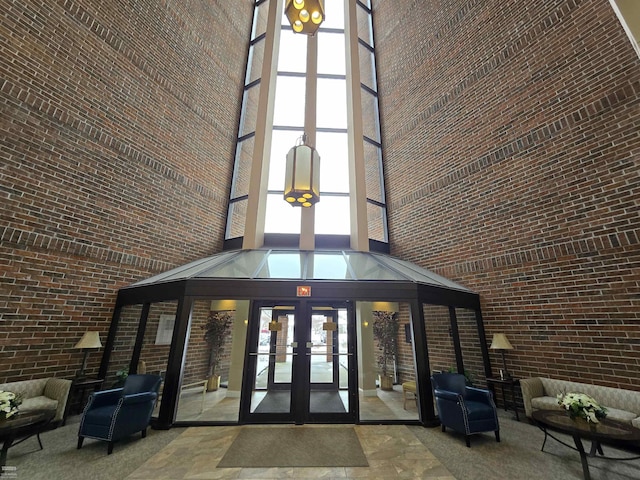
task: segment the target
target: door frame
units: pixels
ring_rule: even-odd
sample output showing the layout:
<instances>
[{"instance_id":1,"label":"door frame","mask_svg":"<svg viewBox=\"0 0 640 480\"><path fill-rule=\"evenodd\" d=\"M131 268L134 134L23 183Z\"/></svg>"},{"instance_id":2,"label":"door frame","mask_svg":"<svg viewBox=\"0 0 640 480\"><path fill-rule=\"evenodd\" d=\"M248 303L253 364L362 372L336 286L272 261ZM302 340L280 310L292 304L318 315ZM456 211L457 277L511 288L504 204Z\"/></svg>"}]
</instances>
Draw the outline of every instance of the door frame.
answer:
<instances>
[{"instance_id":1,"label":"door frame","mask_svg":"<svg viewBox=\"0 0 640 480\"><path fill-rule=\"evenodd\" d=\"M310 423L357 423L358 415L357 352L354 303L350 301L335 302L303 299L293 300L254 300L250 303L240 406L240 424L290 423L301 424ZM311 342L311 317L314 307L331 307L337 309L345 309L347 313L348 365L347 371L348 381L348 401L349 409L346 413L310 412L310 394L311 390L310 367L311 357L307 355L307 342ZM293 342L297 342L297 346L292 348L293 352L291 386L291 407L288 413L251 413L251 403L257 370L256 350L258 346L260 331L260 312L264 307L292 306L295 322Z\"/></svg>"}]
</instances>

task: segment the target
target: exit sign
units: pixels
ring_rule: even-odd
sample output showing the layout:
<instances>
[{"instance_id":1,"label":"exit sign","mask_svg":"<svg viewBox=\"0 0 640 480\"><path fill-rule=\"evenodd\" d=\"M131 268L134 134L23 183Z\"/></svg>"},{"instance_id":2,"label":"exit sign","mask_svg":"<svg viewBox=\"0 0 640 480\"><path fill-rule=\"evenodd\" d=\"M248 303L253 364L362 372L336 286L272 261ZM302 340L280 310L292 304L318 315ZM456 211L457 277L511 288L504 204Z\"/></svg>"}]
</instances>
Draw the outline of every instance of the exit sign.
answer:
<instances>
[{"instance_id":1,"label":"exit sign","mask_svg":"<svg viewBox=\"0 0 640 480\"><path fill-rule=\"evenodd\" d=\"M297 286L297 297L310 297L311 295L311 287L309 286Z\"/></svg>"}]
</instances>

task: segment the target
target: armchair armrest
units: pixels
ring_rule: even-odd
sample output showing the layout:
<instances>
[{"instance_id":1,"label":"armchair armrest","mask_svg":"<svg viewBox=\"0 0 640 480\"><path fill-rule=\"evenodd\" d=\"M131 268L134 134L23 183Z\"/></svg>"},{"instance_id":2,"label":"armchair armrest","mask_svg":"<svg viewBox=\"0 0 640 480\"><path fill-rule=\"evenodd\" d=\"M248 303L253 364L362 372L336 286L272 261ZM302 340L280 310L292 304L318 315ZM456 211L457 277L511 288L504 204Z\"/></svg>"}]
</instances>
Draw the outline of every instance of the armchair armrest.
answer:
<instances>
[{"instance_id":1,"label":"armchair armrest","mask_svg":"<svg viewBox=\"0 0 640 480\"><path fill-rule=\"evenodd\" d=\"M521 379L520 383L525 411L525 415L529 418L532 416L533 410L531 403L532 398L540 397L544 396L544 387L542 381L539 377L531 377L533 378Z\"/></svg>"},{"instance_id":2,"label":"armchair armrest","mask_svg":"<svg viewBox=\"0 0 640 480\"><path fill-rule=\"evenodd\" d=\"M116 404L121 396L123 389L118 387L117 389L113 389L94 392L91 395L88 403L92 408Z\"/></svg>"},{"instance_id":3,"label":"armchair armrest","mask_svg":"<svg viewBox=\"0 0 640 480\"><path fill-rule=\"evenodd\" d=\"M460 395L458 393L445 390L438 389L434 389L434 393L435 397L440 398L444 400L455 402L458 402L459 400Z\"/></svg>"},{"instance_id":4,"label":"armchair armrest","mask_svg":"<svg viewBox=\"0 0 640 480\"><path fill-rule=\"evenodd\" d=\"M489 390L482 389L474 387L470 387L466 386L465 389L465 398L476 401L487 403L491 403L492 395Z\"/></svg>"},{"instance_id":5,"label":"armchair armrest","mask_svg":"<svg viewBox=\"0 0 640 480\"><path fill-rule=\"evenodd\" d=\"M155 401L157 397L157 392L144 392L128 395L123 396L123 405L142 403L151 401Z\"/></svg>"}]
</instances>

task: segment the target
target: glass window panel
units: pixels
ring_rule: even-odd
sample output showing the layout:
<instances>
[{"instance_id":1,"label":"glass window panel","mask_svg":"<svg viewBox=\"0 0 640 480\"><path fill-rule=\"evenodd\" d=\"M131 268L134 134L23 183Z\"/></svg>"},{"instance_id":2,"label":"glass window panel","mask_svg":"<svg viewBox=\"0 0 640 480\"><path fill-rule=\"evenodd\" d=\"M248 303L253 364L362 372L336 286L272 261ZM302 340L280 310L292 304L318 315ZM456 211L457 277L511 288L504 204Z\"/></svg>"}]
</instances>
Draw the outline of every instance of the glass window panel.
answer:
<instances>
[{"instance_id":1,"label":"glass window panel","mask_svg":"<svg viewBox=\"0 0 640 480\"><path fill-rule=\"evenodd\" d=\"M235 198L249 194L249 184L254 144L254 137L250 137L237 144L236 170L230 198Z\"/></svg>"},{"instance_id":2,"label":"glass window panel","mask_svg":"<svg viewBox=\"0 0 640 480\"><path fill-rule=\"evenodd\" d=\"M404 280L404 277L392 271L379 263L370 255L357 252L351 252L346 254L352 269L355 275L356 279L368 280Z\"/></svg>"},{"instance_id":3,"label":"glass window panel","mask_svg":"<svg viewBox=\"0 0 640 480\"><path fill-rule=\"evenodd\" d=\"M306 35L297 34L290 30L281 30L280 46L278 58L278 64L277 68L278 72L295 72L304 73L306 69L307 39Z\"/></svg>"},{"instance_id":4,"label":"glass window panel","mask_svg":"<svg viewBox=\"0 0 640 480\"><path fill-rule=\"evenodd\" d=\"M246 199L231 203L230 202L229 209L227 231L225 237L227 239L242 237L244 233L245 224L246 220L247 206L248 201Z\"/></svg>"},{"instance_id":5,"label":"glass window panel","mask_svg":"<svg viewBox=\"0 0 640 480\"><path fill-rule=\"evenodd\" d=\"M241 137L250 133L255 132L257 119L258 106L258 102L260 91L260 85L259 83L244 91L243 98L243 109L239 132L239 136Z\"/></svg>"},{"instance_id":6,"label":"glass window panel","mask_svg":"<svg viewBox=\"0 0 640 480\"><path fill-rule=\"evenodd\" d=\"M325 0L325 19L320 28L325 28L344 29L344 0Z\"/></svg>"},{"instance_id":7,"label":"glass window panel","mask_svg":"<svg viewBox=\"0 0 640 480\"><path fill-rule=\"evenodd\" d=\"M429 364L433 373L447 372L451 369L456 370L456 362L453 342L450 331L451 325L448 307L427 304L423 304L423 311L425 323L425 330L428 340L428 352Z\"/></svg>"},{"instance_id":8,"label":"glass window panel","mask_svg":"<svg viewBox=\"0 0 640 480\"><path fill-rule=\"evenodd\" d=\"M243 319L247 316L244 312L248 311L248 301L237 301L209 299L201 299L194 302L191 314L190 331L187 337L188 342L185 348L185 358L178 400L176 420L181 421L237 421L239 417L239 393L241 382L246 336L246 329ZM203 330L208 322L216 321L221 325L226 325L226 332L218 337L221 342L210 343L205 340ZM210 365L210 353L213 347L219 354L216 364ZM224 303L225 311L219 311L217 306ZM242 309L242 313L236 314L238 308ZM211 389L206 388L209 382Z\"/></svg>"},{"instance_id":9,"label":"glass window panel","mask_svg":"<svg viewBox=\"0 0 640 480\"><path fill-rule=\"evenodd\" d=\"M362 44L358 44L359 54L360 71L361 83L373 90L377 92L374 67L374 54L364 46Z\"/></svg>"},{"instance_id":10,"label":"glass window panel","mask_svg":"<svg viewBox=\"0 0 640 480\"><path fill-rule=\"evenodd\" d=\"M204 272L204 276L214 278L224 277L237 278L253 278L254 275L260 263L264 257L264 252L260 251L248 251L241 255L234 256L230 261L219 264L212 268L211 270Z\"/></svg>"},{"instance_id":11,"label":"glass window panel","mask_svg":"<svg viewBox=\"0 0 640 480\"><path fill-rule=\"evenodd\" d=\"M474 386L482 388L487 388L483 359L480 345L478 328L474 310L459 308L455 309L461 348L464 366L464 373L467 378ZM499 377L499 370L503 369L502 358L498 352L494 350L488 350L494 364L494 376ZM499 389L495 389L495 394L502 397L502 393ZM500 404L504 405L504 398L501 399Z\"/></svg>"},{"instance_id":12,"label":"glass window panel","mask_svg":"<svg viewBox=\"0 0 640 480\"><path fill-rule=\"evenodd\" d=\"M266 32L269 3L269 1L267 1L258 6L255 12L254 21L255 22L253 30L252 40Z\"/></svg>"},{"instance_id":13,"label":"glass window panel","mask_svg":"<svg viewBox=\"0 0 640 480\"><path fill-rule=\"evenodd\" d=\"M345 38L343 33L321 32L318 35L318 61L317 68L319 74L328 74L345 75L346 71L345 58Z\"/></svg>"},{"instance_id":14,"label":"glass window panel","mask_svg":"<svg viewBox=\"0 0 640 480\"><path fill-rule=\"evenodd\" d=\"M268 257L266 263L258 273L256 278L294 278L298 279L302 277L301 254L299 253L294 253L272 252Z\"/></svg>"},{"instance_id":15,"label":"glass window panel","mask_svg":"<svg viewBox=\"0 0 640 480\"><path fill-rule=\"evenodd\" d=\"M321 200L315 205L315 234L350 235L350 209L348 197L321 196Z\"/></svg>"},{"instance_id":16,"label":"glass window panel","mask_svg":"<svg viewBox=\"0 0 640 480\"><path fill-rule=\"evenodd\" d=\"M386 223L385 220L385 209L372 203L367 203L368 238L382 242L387 242L387 237L386 232L384 227Z\"/></svg>"},{"instance_id":17,"label":"glass window panel","mask_svg":"<svg viewBox=\"0 0 640 480\"><path fill-rule=\"evenodd\" d=\"M308 278L319 279L350 279L352 278L347 267L346 261L340 252L334 253L311 253L312 257L313 273L308 275Z\"/></svg>"},{"instance_id":18,"label":"glass window panel","mask_svg":"<svg viewBox=\"0 0 640 480\"><path fill-rule=\"evenodd\" d=\"M418 389L409 387L417 381L415 359L423 353L414 353L413 348L410 307L409 303L388 302L381 298L379 302L357 302L356 310L360 316L357 326L361 339L361 343L357 353L360 379L359 405L360 419L369 421L384 420L418 420L419 416L416 394ZM372 334L373 323L386 320L392 321L397 327L395 342L395 355L389 360L392 364L387 382L382 383L380 360L382 351L379 339ZM376 369L370 369L368 365L374 365ZM377 310L378 306L385 308L385 310ZM407 384L407 389L403 389L403 384Z\"/></svg>"},{"instance_id":19,"label":"glass window panel","mask_svg":"<svg viewBox=\"0 0 640 480\"><path fill-rule=\"evenodd\" d=\"M282 194L269 194L267 197L265 225L265 233L283 233L300 234L300 219L301 215L300 211L302 207L294 207L285 201Z\"/></svg>"},{"instance_id":20,"label":"glass window panel","mask_svg":"<svg viewBox=\"0 0 640 480\"><path fill-rule=\"evenodd\" d=\"M370 15L367 10L358 5L357 4L356 12L358 28L358 37L363 40L372 47L373 45L373 37L371 27L371 20Z\"/></svg>"},{"instance_id":21,"label":"glass window panel","mask_svg":"<svg viewBox=\"0 0 640 480\"><path fill-rule=\"evenodd\" d=\"M363 135L379 143L380 141L378 123L379 118L378 115L378 110L377 97L373 95L365 89L361 89L362 105L363 131Z\"/></svg>"},{"instance_id":22,"label":"glass window panel","mask_svg":"<svg viewBox=\"0 0 640 480\"><path fill-rule=\"evenodd\" d=\"M366 141L363 141L364 152L365 174L366 190L367 198L371 199L384 204L384 199L382 187L383 183L382 173L380 167L381 163L380 158L382 153L380 148Z\"/></svg>"},{"instance_id":23,"label":"glass window panel","mask_svg":"<svg viewBox=\"0 0 640 480\"><path fill-rule=\"evenodd\" d=\"M304 117L305 109L304 104L305 90L305 78L277 75L274 114L274 126L304 126Z\"/></svg>"},{"instance_id":24,"label":"glass window panel","mask_svg":"<svg viewBox=\"0 0 640 480\"><path fill-rule=\"evenodd\" d=\"M333 79L319 78L317 82L317 127L324 128L347 128L346 93L346 81L341 79Z\"/></svg>"},{"instance_id":25,"label":"glass window panel","mask_svg":"<svg viewBox=\"0 0 640 480\"><path fill-rule=\"evenodd\" d=\"M271 153L269 169L268 190L284 191L284 185L286 165L286 156L291 148L295 146L298 139L303 133L302 129L299 131L274 130L272 134Z\"/></svg>"},{"instance_id":26,"label":"glass window panel","mask_svg":"<svg viewBox=\"0 0 640 480\"><path fill-rule=\"evenodd\" d=\"M103 387L104 389L109 388L113 385L119 383L117 372L128 372L133 354L133 349L142 312L142 305L133 305L123 307L120 313L116 334L109 362L107 373ZM99 363L99 355L88 355L88 360L87 375L97 377L97 367ZM104 344L106 341L106 336L102 335L100 341ZM92 374L92 369L95 363L96 372Z\"/></svg>"},{"instance_id":27,"label":"glass window panel","mask_svg":"<svg viewBox=\"0 0 640 480\"><path fill-rule=\"evenodd\" d=\"M249 68L247 72L247 76L245 84L249 84L259 78L261 78L264 55L265 40L263 39L254 45L250 47L249 54Z\"/></svg>"},{"instance_id":28,"label":"glass window panel","mask_svg":"<svg viewBox=\"0 0 640 480\"><path fill-rule=\"evenodd\" d=\"M320 156L320 192L349 193L348 149L348 137L346 133L334 133L318 132L316 135L316 148Z\"/></svg>"}]
</instances>

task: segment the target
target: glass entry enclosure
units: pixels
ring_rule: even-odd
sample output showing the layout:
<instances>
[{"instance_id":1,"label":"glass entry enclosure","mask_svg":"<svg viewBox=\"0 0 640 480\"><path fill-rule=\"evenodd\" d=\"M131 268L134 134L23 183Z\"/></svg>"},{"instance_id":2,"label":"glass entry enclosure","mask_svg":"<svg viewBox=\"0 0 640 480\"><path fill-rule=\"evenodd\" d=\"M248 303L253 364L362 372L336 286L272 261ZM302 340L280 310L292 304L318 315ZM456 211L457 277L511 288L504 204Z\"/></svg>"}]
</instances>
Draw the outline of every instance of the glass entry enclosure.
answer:
<instances>
[{"instance_id":1,"label":"glass entry enclosure","mask_svg":"<svg viewBox=\"0 0 640 480\"><path fill-rule=\"evenodd\" d=\"M248 354L245 361L245 375L242 394L241 419L247 423L294 422L298 424L318 422L337 422L354 423L357 417L357 389L355 371L354 311L346 304L330 305L299 301L285 305L274 302L254 302L249 321Z\"/></svg>"}]
</instances>

